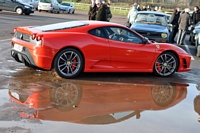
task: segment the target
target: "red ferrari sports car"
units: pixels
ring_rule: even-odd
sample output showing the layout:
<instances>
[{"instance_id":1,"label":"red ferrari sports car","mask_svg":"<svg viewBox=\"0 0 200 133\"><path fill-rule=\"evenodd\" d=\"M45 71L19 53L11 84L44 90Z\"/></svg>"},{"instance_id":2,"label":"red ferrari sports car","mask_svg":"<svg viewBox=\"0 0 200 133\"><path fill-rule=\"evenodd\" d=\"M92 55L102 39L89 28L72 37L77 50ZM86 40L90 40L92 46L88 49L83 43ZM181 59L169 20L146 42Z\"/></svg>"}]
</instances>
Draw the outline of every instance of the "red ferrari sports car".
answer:
<instances>
[{"instance_id":1,"label":"red ferrari sports car","mask_svg":"<svg viewBox=\"0 0 200 133\"><path fill-rule=\"evenodd\" d=\"M63 78L73 78L82 72L152 72L159 76L169 76L176 72L185 72L191 70L190 67L191 57L182 49L172 44L151 42L146 38L134 31L122 25L115 23L96 21L69 21L71 22L66 22L40 26L34 26L18 27L14 29L14 36L11 42L12 46L11 55L16 61L23 63L27 66L47 70L55 69L56 73Z\"/></svg>"}]
</instances>

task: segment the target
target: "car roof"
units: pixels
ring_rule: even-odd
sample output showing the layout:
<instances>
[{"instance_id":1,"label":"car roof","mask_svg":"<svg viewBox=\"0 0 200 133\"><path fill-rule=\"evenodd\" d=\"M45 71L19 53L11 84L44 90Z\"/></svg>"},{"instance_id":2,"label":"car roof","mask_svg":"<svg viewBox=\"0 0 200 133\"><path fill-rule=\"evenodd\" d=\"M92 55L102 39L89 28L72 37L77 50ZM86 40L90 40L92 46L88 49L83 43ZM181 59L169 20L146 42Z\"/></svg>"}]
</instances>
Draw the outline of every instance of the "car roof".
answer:
<instances>
[{"instance_id":1,"label":"car roof","mask_svg":"<svg viewBox=\"0 0 200 133\"><path fill-rule=\"evenodd\" d=\"M29 29L31 30L29 31L36 31L34 30L45 32L59 30L68 29L73 28L80 27L88 25L94 26L98 26L102 27L107 26L122 26L122 25L115 23L108 22L98 21L84 20L86 21L73 21L58 23L41 26L37 26Z\"/></svg>"},{"instance_id":2,"label":"car roof","mask_svg":"<svg viewBox=\"0 0 200 133\"><path fill-rule=\"evenodd\" d=\"M139 11L136 13L140 14L138 13L148 13L149 15L149 13L161 15L166 15L166 14L162 12L152 11Z\"/></svg>"}]
</instances>

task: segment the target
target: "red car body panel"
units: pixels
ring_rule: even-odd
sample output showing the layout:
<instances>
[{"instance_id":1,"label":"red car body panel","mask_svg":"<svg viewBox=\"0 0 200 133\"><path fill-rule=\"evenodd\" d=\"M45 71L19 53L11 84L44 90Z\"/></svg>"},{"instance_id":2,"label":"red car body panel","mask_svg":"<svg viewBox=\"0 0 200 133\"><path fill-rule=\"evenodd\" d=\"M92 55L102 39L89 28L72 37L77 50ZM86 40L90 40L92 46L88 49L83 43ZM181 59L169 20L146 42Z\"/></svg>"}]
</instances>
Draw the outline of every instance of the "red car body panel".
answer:
<instances>
[{"instance_id":1,"label":"red car body panel","mask_svg":"<svg viewBox=\"0 0 200 133\"><path fill-rule=\"evenodd\" d=\"M30 31L30 27L20 27L16 28L15 27L16 31L25 33L31 35L35 34L43 36L42 45L36 45L32 43L21 40L15 37L12 38L12 48L16 43L28 49L34 62L37 67L51 71L55 57L62 49L69 47L74 48L81 52L83 56L84 62L84 72L153 72L154 64L158 56L162 53L166 51L170 51L177 55L179 62L178 72L185 72L191 70L190 66L191 58L188 54L178 47L171 44L163 43L153 43L149 41L148 44L136 44L111 40L94 36L88 33L89 30L95 28L99 27L112 26L117 26L125 28L131 30L123 26L118 24L112 23L92 21L82 21L87 23L88 25L69 29L49 31L50 32L44 32L37 30ZM142 37L142 36L135 32L137 34Z\"/></svg>"}]
</instances>

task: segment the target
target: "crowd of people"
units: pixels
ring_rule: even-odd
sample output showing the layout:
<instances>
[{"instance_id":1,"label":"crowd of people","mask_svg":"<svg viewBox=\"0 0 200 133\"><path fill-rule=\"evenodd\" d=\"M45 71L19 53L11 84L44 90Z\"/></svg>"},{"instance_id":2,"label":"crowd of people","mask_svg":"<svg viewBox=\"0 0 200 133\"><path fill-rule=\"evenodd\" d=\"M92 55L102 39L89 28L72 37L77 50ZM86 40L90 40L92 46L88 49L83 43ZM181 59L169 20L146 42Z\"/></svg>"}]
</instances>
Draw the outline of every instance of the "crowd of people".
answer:
<instances>
[{"instance_id":1,"label":"crowd of people","mask_svg":"<svg viewBox=\"0 0 200 133\"><path fill-rule=\"evenodd\" d=\"M110 8L110 3L105 3L105 1L99 0L91 0L91 5L90 5L88 14L89 16L89 20L105 21L108 21L109 22L112 17L112 14Z\"/></svg>"}]
</instances>

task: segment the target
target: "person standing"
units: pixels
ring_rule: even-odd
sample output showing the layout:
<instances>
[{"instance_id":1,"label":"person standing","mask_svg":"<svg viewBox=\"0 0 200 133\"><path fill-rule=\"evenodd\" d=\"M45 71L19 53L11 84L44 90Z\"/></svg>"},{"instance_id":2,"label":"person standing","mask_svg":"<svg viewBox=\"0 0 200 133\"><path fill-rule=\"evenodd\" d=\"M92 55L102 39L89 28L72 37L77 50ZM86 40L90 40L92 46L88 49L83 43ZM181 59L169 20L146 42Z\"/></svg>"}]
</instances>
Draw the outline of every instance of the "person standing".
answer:
<instances>
[{"instance_id":1,"label":"person standing","mask_svg":"<svg viewBox=\"0 0 200 133\"><path fill-rule=\"evenodd\" d=\"M178 22L180 15L176 8L175 8L172 15L169 23L172 24L172 32L170 34L169 41L170 43L174 43L175 42L174 39L178 31L178 25L179 27Z\"/></svg>"},{"instance_id":2,"label":"person standing","mask_svg":"<svg viewBox=\"0 0 200 133\"><path fill-rule=\"evenodd\" d=\"M158 7L156 5L153 11L157 11L158 9Z\"/></svg>"},{"instance_id":3,"label":"person standing","mask_svg":"<svg viewBox=\"0 0 200 133\"><path fill-rule=\"evenodd\" d=\"M91 5L90 5L88 14L89 16L89 20L95 20L96 19L96 15L97 7L95 3L95 0L91 0Z\"/></svg>"},{"instance_id":4,"label":"person standing","mask_svg":"<svg viewBox=\"0 0 200 133\"><path fill-rule=\"evenodd\" d=\"M194 11L192 15L192 20L194 25L198 23L200 20L200 11L198 6L195 6L194 9Z\"/></svg>"},{"instance_id":5,"label":"person standing","mask_svg":"<svg viewBox=\"0 0 200 133\"><path fill-rule=\"evenodd\" d=\"M142 11L147 11L147 10L146 6L143 6Z\"/></svg>"},{"instance_id":6,"label":"person standing","mask_svg":"<svg viewBox=\"0 0 200 133\"><path fill-rule=\"evenodd\" d=\"M188 8L186 8L184 13L180 15L178 22L179 26L179 30L178 34L177 43L179 45L183 45L184 39L185 41L186 31L187 31L189 26L191 23L189 12L191 10Z\"/></svg>"},{"instance_id":7,"label":"person standing","mask_svg":"<svg viewBox=\"0 0 200 133\"><path fill-rule=\"evenodd\" d=\"M129 27L129 29L132 24L133 23L138 11L137 8L137 3L134 3L133 7L132 8L129 12L127 16L127 23L130 24L126 26Z\"/></svg>"},{"instance_id":8,"label":"person standing","mask_svg":"<svg viewBox=\"0 0 200 133\"><path fill-rule=\"evenodd\" d=\"M151 9L149 5L147 7L147 11L151 11Z\"/></svg>"},{"instance_id":9,"label":"person standing","mask_svg":"<svg viewBox=\"0 0 200 133\"><path fill-rule=\"evenodd\" d=\"M107 11L106 9L107 13L107 21L109 22L112 17L112 14L110 8L110 3L107 3L106 5L107 7Z\"/></svg>"},{"instance_id":10,"label":"person standing","mask_svg":"<svg viewBox=\"0 0 200 133\"><path fill-rule=\"evenodd\" d=\"M141 11L141 9L139 4L137 4L137 10L140 11Z\"/></svg>"},{"instance_id":11,"label":"person standing","mask_svg":"<svg viewBox=\"0 0 200 133\"><path fill-rule=\"evenodd\" d=\"M158 12L163 12L162 7L163 6L159 6L159 7L157 11Z\"/></svg>"},{"instance_id":12,"label":"person standing","mask_svg":"<svg viewBox=\"0 0 200 133\"><path fill-rule=\"evenodd\" d=\"M97 9L96 20L99 21L107 21L107 8L106 4L104 4L103 5L102 0L96 0Z\"/></svg>"}]
</instances>

